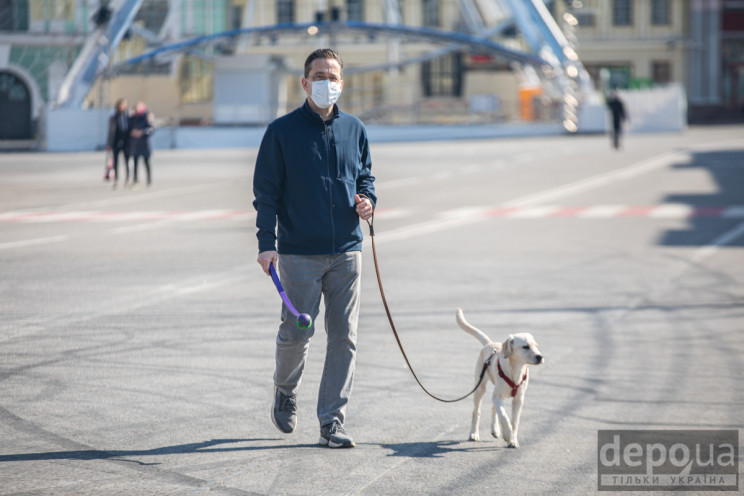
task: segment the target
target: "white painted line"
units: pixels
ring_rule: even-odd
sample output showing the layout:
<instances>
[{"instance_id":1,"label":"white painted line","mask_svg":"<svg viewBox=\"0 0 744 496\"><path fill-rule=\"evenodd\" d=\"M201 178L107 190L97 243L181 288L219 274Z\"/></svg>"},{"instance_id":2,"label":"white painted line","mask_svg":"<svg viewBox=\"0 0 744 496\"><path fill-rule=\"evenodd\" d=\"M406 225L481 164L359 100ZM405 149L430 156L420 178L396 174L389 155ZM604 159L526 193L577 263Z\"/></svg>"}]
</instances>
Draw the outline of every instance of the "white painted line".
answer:
<instances>
[{"instance_id":1,"label":"white painted line","mask_svg":"<svg viewBox=\"0 0 744 496\"><path fill-rule=\"evenodd\" d=\"M245 211L241 212L237 210L235 213L228 216L231 220L238 221L242 221L254 219L256 216L256 211Z\"/></svg>"},{"instance_id":2,"label":"white painted line","mask_svg":"<svg viewBox=\"0 0 744 496\"><path fill-rule=\"evenodd\" d=\"M376 235L376 242L377 244L409 238L441 231L452 228L456 228L479 222L487 218L486 213L488 209L483 209L480 215L474 214L469 217L458 217L447 219L439 219L425 222L404 227ZM369 237L364 238L369 240Z\"/></svg>"},{"instance_id":3,"label":"white painted line","mask_svg":"<svg viewBox=\"0 0 744 496\"><path fill-rule=\"evenodd\" d=\"M33 223L36 223L66 221L72 221L87 220L92 215L96 214L96 212L84 211L75 211L71 212L47 213L44 214L31 216L19 220L22 222Z\"/></svg>"},{"instance_id":4,"label":"white painted line","mask_svg":"<svg viewBox=\"0 0 744 496\"><path fill-rule=\"evenodd\" d=\"M141 203L144 199L148 200L201 192L224 189L226 184L233 185L240 182L249 182L248 178L240 177L225 181L159 190L139 190L131 191L123 190L112 193L112 197L106 199L68 204L58 206L53 210L67 210L75 208L85 208L85 209L106 207L112 205L117 205L135 203Z\"/></svg>"},{"instance_id":5,"label":"white painted line","mask_svg":"<svg viewBox=\"0 0 744 496\"><path fill-rule=\"evenodd\" d=\"M455 209L444 211L437 215L443 219L460 219L472 217L480 217L486 212L490 210L490 207L460 207Z\"/></svg>"},{"instance_id":6,"label":"white painted line","mask_svg":"<svg viewBox=\"0 0 744 496\"><path fill-rule=\"evenodd\" d=\"M233 220L248 220L254 218L256 213L248 211L222 210L204 210L206 211L184 212L161 212L153 217L154 221L134 225L115 228L110 231L113 234L123 234L150 230L169 225L175 222L180 222L202 220L209 220L223 218Z\"/></svg>"},{"instance_id":7,"label":"white painted line","mask_svg":"<svg viewBox=\"0 0 744 496\"><path fill-rule=\"evenodd\" d=\"M627 205L595 205L587 208L577 214L577 217L582 218L609 218L617 216L621 212L627 209Z\"/></svg>"},{"instance_id":8,"label":"white painted line","mask_svg":"<svg viewBox=\"0 0 744 496\"><path fill-rule=\"evenodd\" d=\"M164 220L155 221L132 225L111 229L111 234L122 234L134 232L138 232L150 230L172 224L174 222L170 219L162 219Z\"/></svg>"},{"instance_id":9,"label":"white painted line","mask_svg":"<svg viewBox=\"0 0 744 496\"><path fill-rule=\"evenodd\" d=\"M411 210L403 208L393 209L382 208L380 209L376 209L374 214L376 219L389 219L400 218L408 216L412 214Z\"/></svg>"},{"instance_id":10,"label":"white painted line","mask_svg":"<svg viewBox=\"0 0 744 496\"><path fill-rule=\"evenodd\" d=\"M169 216L170 219L176 221L188 221L208 219L225 216L231 213L231 210L205 210L201 211L187 212L179 213L175 213Z\"/></svg>"},{"instance_id":11,"label":"white painted line","mask_svg":"<svg viewBox=\"0 0 744 496\"><path fill-rule=\"evenodd\" d=\"M547 206L538 206L521 208L509 213L505 214L504 217L509 218L544 218L558 211L561 207L549 205Z\"/></svg>"},{"instance_id":12,"label":"white painted line","mask_svg":"<svg viewBox=\"0 0 744 496\"><path fill-rule=\"evenodd\" d=\"M153 220L162 219L164 215L168 214L167 212L157 211L136 211L132 212L116 212L108 213L92 218L91 221L102 222L127 222L132 221Z\"/></svg>"},{"instance_id":13,"label":"white painted line","mask_svg":"<svg viewBox=\"0 0 744 496\"><path fill-rule=\"evenodd\" d=\"M0 250L5 249L19 248L33 246L48 244L66 241L69 237L65 235L49 237L32 239L5 243L0 243Z\"/></svg>"},{"instance_id":14,"label":"white painted line","mask_svg":"<svg viewBox=\"0 0 744 496\"><path fill-rule=\"evenodd\" d=\"M683 160L688 155L681 152L668 152L622 169L602 174L559 187L523 197L504 204L504 206L511 207L531 206L584 192L611 184L621 180L626 180L664 167L674 162Z\"/></svg>"},{"instance_id":15,"label":"white painted line","mask_svg":"<svg viewBox=\"0 0 744 496\"><path fill-rule=\"evenodd\" d=\"M0 221L16 221L30 214L27 212L12 211L8 212L0 213Z\"/></svg>"},{"instance_id":16,"label":"white painted line","mask_svg":"<svg viewBox=\"0 0 744 496\"><path fill-rule=\"evenodd\" d=\"M691 206L686 204L676 204L670 203L668 204L663 204L651 210L648 214L649 217L654 218L675 218L679 219L691 216L695 209Z\"/></svg>"},{"instance_id":17,"label":"white painted line","mask_svg":"<svg viewBox=\"0 0 744 496\"><path fill-rule=\"evenodd\" d=\"M689 260L697 263L716 254L720 248L727 245L744 235L744 221L732 229L724 233L705 245L702 246L694 251Z\"/></svg>"}]
</instances>

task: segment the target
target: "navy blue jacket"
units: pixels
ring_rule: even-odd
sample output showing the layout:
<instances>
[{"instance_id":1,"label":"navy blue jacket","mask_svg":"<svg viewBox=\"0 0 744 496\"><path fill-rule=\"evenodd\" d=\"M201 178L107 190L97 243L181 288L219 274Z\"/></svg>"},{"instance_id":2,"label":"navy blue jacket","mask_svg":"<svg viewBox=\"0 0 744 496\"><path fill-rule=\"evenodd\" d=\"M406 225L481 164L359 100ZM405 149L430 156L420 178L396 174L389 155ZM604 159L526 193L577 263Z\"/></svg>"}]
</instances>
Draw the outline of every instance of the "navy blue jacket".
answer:
<instances>
[{"instance_id":1,"label":"navy blue jacket","mask_svg":"<svg viewBox=\"0 0 744 496\"><path fill-rule=\"evenodd\" d=\"M259 252L275 250L282 254L319 255L361 250L362 234L354 200L355 194L363 194L376 204L368 140L364 125L358 118L340 111L336 105L331 119L325 122L310 107L306 100L303 106L277 119L269 125L262 140L255 166L253 184L257 217L256 221Z\"/></svg>"}]
</instances>

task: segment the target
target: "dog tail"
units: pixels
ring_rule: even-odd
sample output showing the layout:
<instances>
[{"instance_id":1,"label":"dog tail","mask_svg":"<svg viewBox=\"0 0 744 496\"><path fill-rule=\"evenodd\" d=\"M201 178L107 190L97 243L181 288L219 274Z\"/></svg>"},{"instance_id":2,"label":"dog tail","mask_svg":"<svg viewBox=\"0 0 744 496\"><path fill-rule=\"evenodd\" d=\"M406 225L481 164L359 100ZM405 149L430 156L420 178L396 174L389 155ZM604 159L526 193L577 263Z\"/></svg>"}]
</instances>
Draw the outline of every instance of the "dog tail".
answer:
<instances>
[{"instance_id":1,"label":"dog tail","mask_svg":"<svg viewBox=\"0 0 744 496\"><path fill-rule=\"evenodd\" d=\"M480 341L484 347L492 342L488 337L488 336L478 329L467 322L461 309L457 307L456 318L457 322L461 329L474 337Z\"/></svg>"}]
</instances>

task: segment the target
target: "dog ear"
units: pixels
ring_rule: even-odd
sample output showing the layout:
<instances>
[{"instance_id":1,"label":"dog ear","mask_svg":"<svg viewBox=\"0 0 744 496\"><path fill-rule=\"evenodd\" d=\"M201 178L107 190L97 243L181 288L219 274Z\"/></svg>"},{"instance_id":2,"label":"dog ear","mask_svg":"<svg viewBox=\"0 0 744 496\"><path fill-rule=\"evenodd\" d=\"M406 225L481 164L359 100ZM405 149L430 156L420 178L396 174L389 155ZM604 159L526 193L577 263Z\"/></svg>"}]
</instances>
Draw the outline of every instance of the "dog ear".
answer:
<instances>
[{"instance_id":1,"label":"dog ear","mask_svg":"<svg viewBox=\"0 0 744 496\"><path fill-rule=\"evenodd\" d=\"M502 347L502 351L504 358L508 358L513 353L514 336L512 335L511 334L503 344Z\"/></svg>"}]
</instances>

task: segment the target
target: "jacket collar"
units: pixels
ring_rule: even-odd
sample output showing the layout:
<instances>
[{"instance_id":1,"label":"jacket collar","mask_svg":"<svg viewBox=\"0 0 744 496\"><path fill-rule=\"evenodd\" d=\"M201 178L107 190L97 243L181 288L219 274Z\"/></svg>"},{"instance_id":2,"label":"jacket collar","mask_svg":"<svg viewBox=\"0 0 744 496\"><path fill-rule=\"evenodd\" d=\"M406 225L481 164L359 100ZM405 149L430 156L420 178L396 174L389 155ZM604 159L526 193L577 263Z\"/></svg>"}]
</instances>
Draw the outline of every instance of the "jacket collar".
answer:
<instances>
[{"instance_id":1,"label":"jacket collar","mask_svg":"<svg viewBox=\"0 0 744 496\"><path fill-rule=\"evenodd\" d=\"M306 99L303 105L300 109L301 113L308 119L314 122L321 123L322 125L323 121L320 116L314 111L312 109ZM335 103L333 109L332 114L330 120L331 121L341 116L341 112L337 103Z\"/></svg>"}]
</instances>

